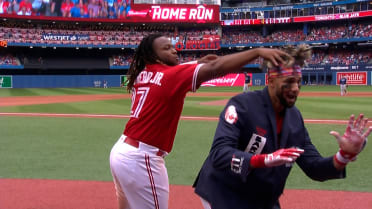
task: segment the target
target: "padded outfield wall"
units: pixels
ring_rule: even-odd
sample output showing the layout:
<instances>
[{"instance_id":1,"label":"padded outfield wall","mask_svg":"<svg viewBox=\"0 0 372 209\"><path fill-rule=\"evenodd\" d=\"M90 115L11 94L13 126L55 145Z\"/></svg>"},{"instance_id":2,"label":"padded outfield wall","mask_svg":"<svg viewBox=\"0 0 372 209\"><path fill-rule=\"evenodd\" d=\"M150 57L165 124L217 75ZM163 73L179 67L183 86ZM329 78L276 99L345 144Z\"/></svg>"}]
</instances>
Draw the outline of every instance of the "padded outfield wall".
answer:
<instances>
[{"instance_id":1,"label":"padded outfield wall","mask_svg":"<svg viewBox=\"0 0 372 209\"><path fill-rule=\"evenodd\" d=\"M107 83L108 87L120 87L120 75L11 75L12 84L12 88L62 88L93 87L103 87L104 80L108 82ZM9 77L9 75L0 76L1 77Z\"/></svg>"},{"instance_id":2,"label":"padded outfield wall","mask_svg":"<svg viewBox=\"0 0 372 209\"><path fill-rule=\"evenodd\" d=\"M108 87L120 87L125 78L123 75L0 75L0 81L4 81L0 88L65 88L88 87L104 87L103 83L107 80ZM311 72L303 71L303 85L338 85L339 78L343 76L347 77L349 85L372 85L372 71L349 71L331 72L327 71L323 72ZM244 74L231 74L224 77L216 79L203 83L203 86L244 86ZM267 85L267 77L266 73L251 73L250 85L257 86Z\"/></svg>"}]
</instances>

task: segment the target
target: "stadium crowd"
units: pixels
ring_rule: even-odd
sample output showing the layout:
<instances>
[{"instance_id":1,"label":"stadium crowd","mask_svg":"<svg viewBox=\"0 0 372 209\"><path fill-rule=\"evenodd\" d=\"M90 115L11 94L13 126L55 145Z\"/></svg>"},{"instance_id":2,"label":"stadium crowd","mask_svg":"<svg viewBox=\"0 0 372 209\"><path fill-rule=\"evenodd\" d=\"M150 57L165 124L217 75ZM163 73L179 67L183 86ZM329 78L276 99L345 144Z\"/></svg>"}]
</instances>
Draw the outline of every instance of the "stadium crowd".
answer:
<instances>
[{"instance_id":1,"label":"stadium crowd","mask_svg":"<svg viewBox=\"0 0 372 209\"><path fill-rule=\"evenodd\" d=\"M220 33L217 28L207 29L181 29L175 30L174 26L162 26L151 29L140 26L131 27L119 25L114 28L103 29L96 26L78 27L70 24L54 26L46 25L34 25L25 23L22 25L0 25L0 37L9 42L21 43L60 44L99 45L138 45L144 36L150 33L160 32L172 38L174 42L194 40L202 40L204 35L219 35ZM250 31L239 28L222 28L222 32L221 43L230 45L239 44L288 42L347 39L355 38L372 37L372 23L356 23L349 26L345 25L334 25L319 27L312 27L308 34L304 34L303 30L295 29L280 29L272 31L271 34L264 35L259 31Z\"/></svg>"},{"instance_id":2,"label":"stadium crowd","mask_svg":"<svg viewBox=\"0 0 372 209\"><path fill-rule=\"evenodd\" d=\"M87 26L79 26L68 24L49 25L51 24L38 25L23 23L21 24L12 24L0 25L0 37L1 37L8 42L21 43L46 44L67 44L90 45L122 45L126 46L131 45L138 45L141 40L150 33L161 33L172 38L174 44L179 41L202 40L204 35L215 35L219 32L216 28L208 29L186 29L176 32L174 26L137 26L131 27L120 25L109 27L102 27L89 25Z\"/></svg>"},{"instance_id":3,"label":"stadium crowd","mask_svg":"<svg viewBox=\"0 0 372 209\"><path fill-rule=\"evenodd\" d=\"M307 60L307 64L328 65L328 64L339 65L362 64L372 64L372 50L360 50L353 49L355 50L345 49L331 49L327 50L313 49L314 53L312 55L311 59ZM218 55L222 55L227 54L225 50L221 51L213 51L199 52L191 53L193 52L183 53L179 53L179 59L180 63L184 63L196 60L204 56L209 53L213 53ZM130 53L116 55L112 57L113 62L111 62L111 66L128 66L132 58L132 54ZM250 64L258 64L258 65L262 64L262 59L256 59Z\"/></svg>"},{"instance_id":4,"label":"stadium crowd","mask_svg":"<svg viewBox=\"0 0 372 209\"><path fill-rule=\"evenodd\" d=\"M366 64L372 64L372 50L357 50L339 49L319 50L315 49L311 59L307 60L307 64L329 65L327 64L339 65ZM196 60L205 55L209 53L214 53L220 55L227 54L226 51L207 51L203 52L199 52L191 53L193 52L183 53L179 53L179 58L180 63L190 62ZM110 66L129 66L132 59L133 53L125 53L121 54L117 54L113 56L109 59ZM10 54L0 55L0 65L20 65L18 58ZM260 59L256 59L250 64L256 64L260 65L263 61Z\"/></svg>"},{"instance_id":5,"label":"stadium crowd","mask_svg":"<svg viewBox=\"0 0 372 209\"><path fill-rule=\"evenodd\" d=\"M304 34L303 30L299 29L283 29L274 31L270 34L264 36L261 31L257 31L251 30L252 31L243 30L240 28L223 28L222 39L221 37L222 44L239 44L262 43L291 42L308 41L329 40L346 39L368 37L372 37L372 23L354 23L349 26L345 25L340 25L318 26L313 26L310 30L308 34Z\"/></svg>"},{"instance_id":6,"label":"stadium crowd","mask_svg":"<svg viewBox=\"0 0 372 209\"><path fill-rule=\"evenodd\" d=\"M11 65L16 66L20 65L20 64L17 58L15 57L11 54L0 54L0 65Z\"/></svg>"},{"instance_id":7,"label":"stadium crowd","mask_svg":"<svg viewBox=\"0 0 372 209\"><path fill-rule=\"evenodd\" d=\"M127 14L130 9L130 0L62 0L64 1L58 0L0 0L0 14L24 15L29 16L33 15L38 16L58 16L62 17L85 18L107 18L109 19L126 18Z\"/></svg>"}]
</instances>

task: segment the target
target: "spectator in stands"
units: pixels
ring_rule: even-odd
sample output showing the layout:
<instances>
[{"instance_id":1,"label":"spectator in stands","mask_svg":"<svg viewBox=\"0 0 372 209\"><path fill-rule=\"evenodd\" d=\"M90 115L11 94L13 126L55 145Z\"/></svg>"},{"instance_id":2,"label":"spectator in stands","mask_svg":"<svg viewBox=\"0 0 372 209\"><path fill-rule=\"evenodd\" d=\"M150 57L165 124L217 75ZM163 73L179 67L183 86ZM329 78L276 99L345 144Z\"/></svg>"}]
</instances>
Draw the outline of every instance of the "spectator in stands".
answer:
<instances>
[{"instance_id":1,"label":"spectator in stands","mask_svg":"<svg viewBox=\"0 0 372 209\"><path fill-rule=\"evenodd\" d=\"M108 14L110 17L110 11L112 10L114 13L116 17L114 18L118 18L119 8L119 6L117 2L116 1L114 2L113 3L110 7L110 4L108 4Z\"/></svg>"},{"instance_id":2,"label":"spectator in stands","mask_svg":"<svg viewBox=\"0 0 372 209\"><path fill-rule=\"evenodd\" d=\"M71 8L69 17L79 18L83 16L82 15L81 11L84 11L83 8L80 8L81 5L80 4L76 4Z\"/></svg>"},{"instance_id":3,"label":"spectator in stands","mask_svg":"<svg viewBox=\"0 0 372 209\"><path fill-rule=\"evenodd\" d=\"M89 4L88 3L89 17L92 18L97 18L99 16L99 12L100 8L98 4L98 1L96 0L91 0Z\"/></svg>"},{"instance_id":4,"label":"spectator in stands","mask_svg":"<svg viewBox=\"0 0 372 209\"><path fill-rule=\"evenodd\" d=\"M101 7L99 11L99 17L102 18L108 18L109 13L107 12L109 12L108 9L108 5L107 1L103 1Z\"/></svg>"},{"instance_id":5,"label":"spectator in stands","mask_svg":"<svg viewBox=\"0 0 372 209\"><path fill-rule=\"evenodd\" d=\"M62 0L50 0L51 2L51 15L54 16L62 16L61 8L62 4Z\"/></svg>"},{"instance_id":6,"label":"spectator in stands","mask_svg":"<svg viewBox=\"0 0 372 209\"><path fill-rule=\"evenodd\" d=\"M7 13L8 8L9 6L9 2L6 0L0 0L0 14L4 14Z\"/></svg>"},{"instance_id":7,"label":"spectator in stands","mask_svg":"<svg viewBox=\"0 0 372 209\"><path fill-rule=\"evenodd\" d=\"M109 7L113 7L115 2L117 3L117 0L104 0L107 2L108 6Z\"/></svg>"},{"instance_id":8,"label":"spectator in stands","mask_svg":"<svg viewBox=\"0 0 372 209\"><path fill-rule=\"evenodd\" d=\"M126 13L127 15L130 10L131 8L131 0L122 0L126 5Z\"/></svg>"},{"instance_id":9,"label":"spectator in stands","mask_svg":"<svg viewBox=\"0 0 372 209\"><path fill-rule=\"evenodd\" d=\"M89 13L88 12L87 5L83 4L82 6L80 3L80 13L82 18L89 18Z\"/></svg>"},{"instance_id":10,"label":"spectator in stands","mask_svg":"<svg viewBox=\"0 0 372 209\"><path fill-rule=\"evenodd\" d=\"M31 8L29 8L24 5L22 7L21 5L19 12L18 10L17 15L24 15L29 16L33 13L32 12Z\"/></svg>"},{"instance_id":11,"label":"spectator in stands","mask_svg":"<svg viewBox=\"0 0 372 209\"><path fill-rule=\"evenodd\" d=\"M117 16L116 11L114 7L109 7L109 11L108 18L111 19L117 19Z\"/></svg>"},{"instance_id":12,"label":"spectator in stands","mask_svg":"<svg viewBox=\"0 0 372 209\"><path fill-rule=\"evenodd\" d=\"M33 0L32 4L32 8L33 14L40 15L40 10L43 3L43 0Z\"/></svg>"},{"instance_id":13,"label":"spectator in stands","mask_svg":"<svg viewBox=\"0 0 372 209\"><path fill-rule=\"evenodd\" d=\"M11 1L9 6L8 7L7 11L9 15L10 14L17 14L17 11L18 13L20 6L19 8L19 4L17 0L9 0ZM4 1L6 0L2 0Z\"/></svg>"},{"instance_id":14,"label":"spectator in stands","mask_svg":"<svg viewBox=\"0 0 372 209\"><path fill-rule=\"evenodd\" d=\"M90 8L88 7L88 16L89 18L94 18L94 9L93 8ZM89 6L89 5L88 5Z\"/></svg>"},{"instance_id":15,"label":"spectator in stands","mask_svg":"<svg viewBox=\"0 0 372 209\"><path fill-rule=\"evenodd\" d=\"M117 4L119 4L118 7L118 18L126 18L127 15L126 2L123 0L122 1Z\"/></svg>"},{"instance_id":16,"label":"spectator in stands","mask_svg":"<svg viewBox=\"0 0 372 209\"><path fill-rule=\"evenodd\" d=\"M17 11L17 14L20 15L31 15L32 13L32 5L30 1L31 0L22 0L19 4L19 11Z\"/></svg>"},{"instance_id":17,"label":"spectator in stands","mask_svg":"<svg viewBox=\"0 0 372 209\"><path fill-rule=\"evenodd\" d=\"M47 16L51 16L51 10L50 12L51 6L50 1L52 0L41 0L41 5L37 12L39 14L37 15Z\"/></svg>"},{"instance_id":18,"label":"spectator in stands","mask_svg":"<svg viewBox=\"0 0 372 209\"><path fill-rule=\"evenodd\" d=\"M80 0L78 4L81 6L79 6L81 11L80 10L81 17L89 17L88 8L88 3L85 3L84 0Z\"/></svg>"},{"instance_id":19,"label":"spectator in stands","mask_svg":"<svg viewBox=\"0 0 372 209\"><path fill-rule=\"evenodd\" d=\"M74 3L72 2L70 1L72 0L64 0L61 6L61 12L63 17L71 17L71 13L70 12L73 7L74 7Z\"/></svg>"}]
</instances>

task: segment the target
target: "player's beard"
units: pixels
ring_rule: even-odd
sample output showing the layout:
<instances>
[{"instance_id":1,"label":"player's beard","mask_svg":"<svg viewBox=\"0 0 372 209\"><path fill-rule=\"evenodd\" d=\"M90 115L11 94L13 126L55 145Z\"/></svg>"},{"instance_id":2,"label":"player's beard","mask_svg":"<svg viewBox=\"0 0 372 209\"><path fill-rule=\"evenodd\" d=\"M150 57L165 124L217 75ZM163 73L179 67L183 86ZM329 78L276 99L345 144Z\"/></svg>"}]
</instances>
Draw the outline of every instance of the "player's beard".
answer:
<instances>
[{"instance_id":1,"label":"player's beard","mask_svg":"<svg viewBox=\"0 0 372 209\"><path fill-rule=\"evenodd\" d=\"M280 102L282 106L286 108L290 108L294 106L297 99L297 95L295 95L294 100L293 102L288 101L285 96L285 94L291 94L289 93L288 92L288 87L285 85L284 85L276 91L276 95Z\"/></svg>"}]
</instances>

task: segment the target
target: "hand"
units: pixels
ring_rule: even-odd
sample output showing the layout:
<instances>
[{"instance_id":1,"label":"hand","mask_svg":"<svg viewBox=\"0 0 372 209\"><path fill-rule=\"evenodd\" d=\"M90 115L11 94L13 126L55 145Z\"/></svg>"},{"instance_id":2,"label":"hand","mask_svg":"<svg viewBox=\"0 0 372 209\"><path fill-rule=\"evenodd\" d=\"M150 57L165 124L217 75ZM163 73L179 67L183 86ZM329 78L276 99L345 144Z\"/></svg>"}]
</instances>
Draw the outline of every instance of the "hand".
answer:
<instances>
[{"instance_id":1,"label":"hand","mask_svg":"<svg viewBox=\"0 0 372 209\"><path fill-rule=\"evenodd\" d=\"M341 137L339 133L335 131L331 131L330 134L334 136L337 139L340 149L338 153L336 153L335 158L340 164L346 165L349 161L354 160L357 155L361 152L367 142L367 138L372 131L372 125L366 130L368 122L368 119L363 117L365 116L361 113L354 122L355 116L351 115L347 126L344 135Z\"/></svg>"},{"instance_id":2,"label":"hand","mask_svg":"<svg viewBox=\"0 0 372 209\"><path fill-rule=\"evenodd\" d=\"M256 168L269 167L279 166L288 163L293 163L304 151L303 149L297 148L288 148L284 149L280 149L270 154L264 154L254 155L251 159L250 164L254 167Z\"/></svg>"},{"instance_id":3,"label":"hand","mask_svg":"<svg viewBox=\"0 0 372 209\"><path fill-rule=\"evenodd\" d=\"M209 54L203 57L198 60L197 61L198 64L205 63L207 63L215 60L218 59L219 56L218 56L214 54Z\"/></svg>"},{"instance_id":4,"label":"hand","mask_svg":"<svg viewBox=\"0 0 372 209\"><path fill-rule=\"evenodd\" d=\"M271 61L271 63L278 67L279 63L285 63L285 62L282 57L287 57L293 59L289 54L285 53L285 52L278 49L273 49L261 48L257 48L259 49L258 52L259 56L270 61Z\"/></svg>"}]
</instances>

